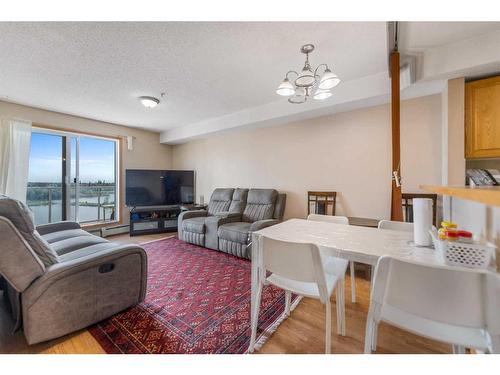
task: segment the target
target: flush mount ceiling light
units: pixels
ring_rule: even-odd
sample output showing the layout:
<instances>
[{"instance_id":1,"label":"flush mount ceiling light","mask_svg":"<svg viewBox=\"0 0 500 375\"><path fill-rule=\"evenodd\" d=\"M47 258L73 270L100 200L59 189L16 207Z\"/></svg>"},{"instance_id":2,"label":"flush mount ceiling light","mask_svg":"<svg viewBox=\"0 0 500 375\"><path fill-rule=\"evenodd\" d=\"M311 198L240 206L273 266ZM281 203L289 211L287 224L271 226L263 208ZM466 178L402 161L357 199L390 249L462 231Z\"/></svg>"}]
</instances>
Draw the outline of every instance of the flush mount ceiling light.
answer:
<instances>
[{"instance_id":1,"label":"flush mount ceiling light","mask_svg":"<svg viewBox=\"0 0 500 375\"><path fill-rule=\"evenodd\" d=\"M160 102L160 100L154 97L148 96L141 96L138 98L142 105L146 107L147 108L153 108L157 106Z\"/></svg>"},{"instance_id":2,"label":"flush mount ceiling light","mask_svg":"<svg viewBox=\"0 0 500 375\"><path fill-rule=\"evenodd\" d=\"M313 44L307 44L301 47L300 51L306 55L306 60L300 74L293 70L288 71L284 79L276 91L277 95L289 97L288 102L295 104L305 103L312 93L314 100L324 100L332 96L331 89L338 85L340 81L339 77L329 69L328 64L321 64L313 71L309 62L309 53L313 52L315 48ZM296 74L295 82L290 80L290 74ZM323 67L322 75L318 74Z\"/></svg>"}]
</instances>

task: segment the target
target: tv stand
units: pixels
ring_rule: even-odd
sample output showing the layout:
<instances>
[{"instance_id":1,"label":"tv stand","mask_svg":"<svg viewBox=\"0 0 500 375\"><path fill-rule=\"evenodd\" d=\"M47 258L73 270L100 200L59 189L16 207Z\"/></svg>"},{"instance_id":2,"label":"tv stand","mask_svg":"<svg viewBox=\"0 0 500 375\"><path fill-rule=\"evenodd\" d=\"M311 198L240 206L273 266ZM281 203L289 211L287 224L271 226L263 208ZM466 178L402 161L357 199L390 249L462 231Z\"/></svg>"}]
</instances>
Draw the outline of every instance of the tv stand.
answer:
<instances>
[{"instance_id":1,"label":"tv stand","mask_svg":"<svg viewBox=\"0 0 500 375\"><path fill-rule=\"evenodd\" d=\"M180 205L165 205L163 206L142 206L132 207L130 210L130 236L155 233L173 232L177 231L178 216L182 211Z\"/></svg>"}]
</instances>

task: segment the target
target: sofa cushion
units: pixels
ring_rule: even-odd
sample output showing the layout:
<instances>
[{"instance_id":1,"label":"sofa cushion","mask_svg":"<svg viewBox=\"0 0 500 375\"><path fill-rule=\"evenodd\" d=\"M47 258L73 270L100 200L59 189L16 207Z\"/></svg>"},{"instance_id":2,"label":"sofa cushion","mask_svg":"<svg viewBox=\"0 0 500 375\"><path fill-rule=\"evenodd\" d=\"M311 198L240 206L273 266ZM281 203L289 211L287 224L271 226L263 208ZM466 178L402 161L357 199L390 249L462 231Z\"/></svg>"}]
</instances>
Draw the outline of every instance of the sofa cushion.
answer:
<instances>
[{"instance_id":1,"label":"sofa cushion","mask_svg":"<svg viewBox=\"0 0 500 375\"><path fill-rule=\"evenodd\" d=\"M228 211L230 206L234 190L233 188L216 188L212 194L208 207L208 215L212 216L219 212L224 211Z\"/></svg>"},{"instance_id":2,"label":"sofa cushion","mask_svg":"<svg viewBox=\"0 0 500 375\"><path fill-rule=\"evenodd\" d=\"M57 254L53 251L46 241L44 241L35 229L34 226L33 214L26 204L20 201L8 197L4 195L0 195L0 216L3 216L10 220L44 265L50 265L58 262Z\"/></svg>"},{"instance_id":3,"label":"sofa cushion","mask_svg":"<svg viewBox=\"0 0 500 375\"><path fill-rule=\"evenodd\" d=\"M206 217L197 217L188 219L182 221L182 230L184 231L196 233L205 233L205 221Z\"/></svg>"},{"instance_id":4,"label":"sofa cushion","mask_svg":"<svg viewBox=\"0 0 500 375\"><path fill-rule=\"evenodd\" d=\"M241 214L244 210L247 202L248 193L248 189L246 189L238 188L234 190L231 203L229 208L229 212L233 213L237 213Z\"/></svg>"},{"instance_id":5,"label":"sofa cushion","mask_svg":"<svg viewBox=\"0 0 500 375\"><path fill-rule=\"evenodd\" d=\"M42 238L50 244L70 238L78 237L83 236L88 236L91 234L81 229L70 229L68 230L64 230L50 233L43 235L42 234Z\"/></svg>"},{"instance_id":6,"label":"sofa cushion","mask_svg":"<svg viewBox=\"0 0 500 375\"><path fill-rule=\"evenodd\" d=\"M273 218L274 210L277 197L278 194L276 190L272 189L250 189L248 193L247 202L245 209L243 213L243 221L248 222L254 222L260 220L264 220Z\"/></svg>"},{"instance_id":7,"label":"sofa cushion","mask_svg":"<svg viewBox=\"0 0 500 375\"><path fill-rule=\"evenodd\" d=\"M243 244L248 244L248 235L251 224L246 222L235 222L233 223L228 223L220 226L218 230L218 234L219 238L226 240Z\"/></svg>"},{"instance_id":8,"label":"sofa cushion","mask_svg":"<svg viewBox=\"0 0 500 375\"><path fill-rule=\"evenodd\" d=\"M51 244L52 249L60 256L78 250L92 246L96 244L105 243L110 242L100 237L89 234L85 236L80 236L68 238L55 242Z\"/></svg>"},{"instance_id":9,"label":"sofa cushion","mask_svg":"<svg viewBox=\"0 0 500 375\"><path fill-rule=\"evenodd\" d=\"M87 256L120 246L122 245L117 243L111 242L102 242L72 251L60 256L59 258L61 262L65 262Z\"/></svg>"}]
</instances>

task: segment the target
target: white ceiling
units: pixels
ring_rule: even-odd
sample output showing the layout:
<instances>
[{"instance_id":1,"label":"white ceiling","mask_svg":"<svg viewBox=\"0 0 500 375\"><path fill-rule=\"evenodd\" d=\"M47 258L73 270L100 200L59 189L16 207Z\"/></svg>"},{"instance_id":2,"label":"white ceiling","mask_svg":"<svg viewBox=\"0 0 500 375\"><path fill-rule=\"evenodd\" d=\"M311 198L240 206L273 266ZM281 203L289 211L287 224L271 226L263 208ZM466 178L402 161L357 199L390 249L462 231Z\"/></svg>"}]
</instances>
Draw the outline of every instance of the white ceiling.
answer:
<instances>
[{"instance_id":1,"label":"white ceiling","mask_svg":"<svg viewBox=\"0 0 500 375\"><path fill-rule=\"evenodd\" d=\"M414 52L421 52L433 48L441 46L487 33L496 30L500 30L500 22L402 22L400 29L400 42L404 50L409 53Z\"/></svg>"},{"instance_id":2,"label":"white ceiling","mask_svg":"<svg viewBox=\"0 0 500 375\"><path fill-rule=\"evenodd\" d=\"M347 80L379 72L385 69L385 23L364 23L362 27L355 23L174 23L6 23L0 24L0 95L12 101L87 117L160 131L280 100L274 91L288 69L300 69L304 59L299 50L302 44L313 42L317 48L311 56L312 63L329 62L343 79ZM140 106L136 98L141 95L159 96L164 90L167 94L160 106L149 111Z\"/></svg>"},{"instance_id":3,"label":"white ceiling","mask_svg":"<svg viewBox=\"0 0 500 375\"><path fill-rule=\"evenodd\" d=\"M167 143L190 138L189 128L201 134L208 128L219 131L223 122L225 128L231 128L230 123L248 125L249 121L264 122L268 119L284 118L288 120L314 114L354 107L363 103L378 103L387 96L387 39L385 22L257 22L191 22L35 23L0 23L0 99L85 117L162 132L162 138ZM300 69L304 60L299 48L304 43L314 43L317 49L310 57L312 65L327 62L342 79L334 98L321 103L308 103L299 106L290 104L275 94L275 89L288 69ZM431 23L411 22L402 24L401 45L405 51L420 52L500 29L500 23ZM143 95L159 96L162 91L167 94L157 108L148 111L138 103L137 97ZM430 92L426 85L420 85L413 95L423 95ZM178 133L181 128L185 134L177 138L168 135Z\"/></svg>"}]
</instances>

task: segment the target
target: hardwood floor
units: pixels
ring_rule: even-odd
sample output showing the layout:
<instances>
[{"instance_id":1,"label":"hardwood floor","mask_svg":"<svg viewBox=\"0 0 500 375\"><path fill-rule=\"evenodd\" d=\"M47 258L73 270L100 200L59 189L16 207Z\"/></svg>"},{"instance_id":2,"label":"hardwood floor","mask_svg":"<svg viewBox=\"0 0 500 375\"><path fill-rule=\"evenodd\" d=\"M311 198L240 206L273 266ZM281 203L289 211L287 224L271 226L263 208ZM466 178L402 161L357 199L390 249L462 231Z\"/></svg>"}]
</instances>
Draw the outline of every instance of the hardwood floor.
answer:
<instances>
[{"instance_id":1,"label":"hardwood floor","mask_svg":"<svg viewBox=\"0 0 500 375\"><path fill-rule=\"evenodd\" d=\"M257 353L324 353L324 330L325 318L323 305L319 301L304 298L293 312L290 317L281 324L277 330ZM22 332L11 333L13 324L0 297L0 353L40 353L63 354L95 354L104 353L102 348L86 329L73 334L51 341L31 346L27 345ZM370 286L368 281L357 278L357 304L351 304L350 297L350 282L347 276L346 305L346 323L347 335L343 337L336 335L336 323L332 337L332 353L362 353L364 345L364 335L366 316L368 311ZM451 346L416 336L392 326L382 323L379 328L377 353L451 353ZM169 237L176 234L159 234L131 237L127 235L113 236L111 240L126 243L142 243L165 237ZM335 308L332 305L333 322L335 322Z\"/></svg>"}]
</instances>

